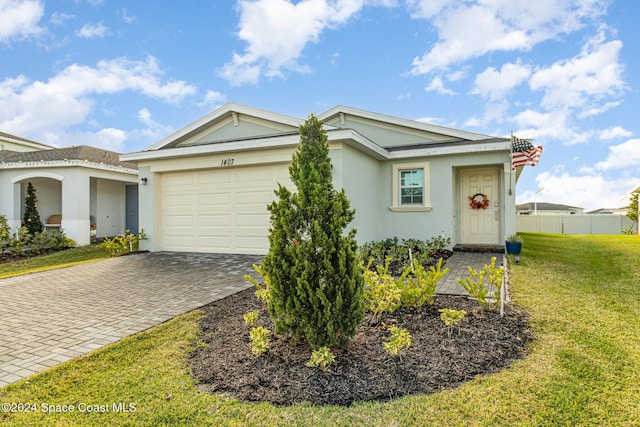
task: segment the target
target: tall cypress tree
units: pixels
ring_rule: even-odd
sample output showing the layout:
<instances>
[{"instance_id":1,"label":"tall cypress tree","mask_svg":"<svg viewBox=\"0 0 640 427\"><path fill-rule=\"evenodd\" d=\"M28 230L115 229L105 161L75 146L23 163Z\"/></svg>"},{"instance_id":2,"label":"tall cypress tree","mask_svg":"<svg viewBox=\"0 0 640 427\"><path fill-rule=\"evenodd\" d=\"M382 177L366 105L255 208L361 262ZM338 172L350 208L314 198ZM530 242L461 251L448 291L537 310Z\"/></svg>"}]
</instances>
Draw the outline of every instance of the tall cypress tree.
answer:
<instances>
[{"instance_id":1,"label":"tall cypress tree","mask_svg":"<svg viewBox=\"0 0 640 427\"><path fill-rule=\"evenodd\" d=\"M28 182L27 193L25 200L25 211L23 219L24 225L28 230L29 234L33 236L37 232L42 232L43 226L37 208L37 204L36 191L31 182Z\"/></svg>"},{"instance_id":2,"label":"tall cypress tree","mask_svg":"<svg viewBox=\"0 0 640 427\"><path fill-rule=\"evenodd\" d=\"M287 334L304 340L314 349L346 344L355 334L357 327L364 317L363 280L356 254L355 230L351 230L345 236L344 231L355 215L343 190L337 192L333 187L327 135L320 121L312 113L305 123L300 126L300 146L294 155L289 170L291 179L298 191L294 194L280 184L276 193L279 198L268 206L271 214L270 248L262 266L270 281L269 312L276 325L276 333Z\"/></svg>"}]
</instances>

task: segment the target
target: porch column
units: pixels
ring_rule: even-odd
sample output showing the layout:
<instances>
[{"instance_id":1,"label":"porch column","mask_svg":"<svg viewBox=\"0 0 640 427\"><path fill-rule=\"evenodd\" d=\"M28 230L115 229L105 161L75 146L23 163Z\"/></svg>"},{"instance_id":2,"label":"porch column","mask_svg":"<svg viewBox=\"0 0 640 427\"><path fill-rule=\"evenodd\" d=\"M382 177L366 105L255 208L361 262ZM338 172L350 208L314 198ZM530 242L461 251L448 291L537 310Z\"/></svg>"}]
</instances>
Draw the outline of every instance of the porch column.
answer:
<instances>
[{"instance_id":1,"label":"porch column","mask_svg":"<svg viewBox=\"0 0 640 427\"><path fill-rule=\"evenodd\" d=\"M150 167L139 167L139 176L141 183L138 188L138 205L139 231L143 230L148 239L139 241L139 246L141 250L157 251L161 249L161 244L160 240L161 230L155 228L160 222L156 222L156 216L160 209L155 209L154 203L159 203L160 197L159 191L160 189L159 180L156 173L151 172Z\"/></svg>"},{"instance_id":2,"label":"porch column","mask_svg":"<svg viewBox=\"0 0 640 427\"><path fill-rule=\"evenodd\" d=\"M70 171L62 182L62 228L67 236L75 241L78 246L90 245L90 179L88 175L80 173L77 171Z\"/></svg>"}]
</instances>

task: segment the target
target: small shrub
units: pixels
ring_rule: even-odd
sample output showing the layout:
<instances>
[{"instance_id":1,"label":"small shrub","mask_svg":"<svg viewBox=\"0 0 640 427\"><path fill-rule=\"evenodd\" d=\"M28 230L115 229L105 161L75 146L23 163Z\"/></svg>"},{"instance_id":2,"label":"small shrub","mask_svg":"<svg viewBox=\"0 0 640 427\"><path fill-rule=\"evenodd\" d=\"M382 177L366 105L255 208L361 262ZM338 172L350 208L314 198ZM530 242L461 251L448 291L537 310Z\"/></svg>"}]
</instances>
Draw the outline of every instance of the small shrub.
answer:
<instances>
[{"instance_id":1,"label":"small shrub","mask_svg":"<svg viewBox=\"0 0 640 427\"><path fill-rule=\"evenodd\" d=\"M307 366L312 367L317 367L325 371L327 370L329 366L334 362L335 358L334 354L331 352L330 348L325 346L318 349L312 352L309 362L308 361Z\"/></svg>"},{"instance_id":2,"label":"small shrub","mask_svg":"<svg viewBox=\"0 0 640 427\"><path fill-rule=\"evenodd\" d=\"M128 254L139 249L139 241L146 239L146 236L143 229L139 234L132 234L128 229L123 236L117 236L111 239L106 236L100 246L107 251L110 255L112 257Z\"/></svg>"},{"instance_id":3,"label":"small shrub","mask_svg":"<svg viewBox=\"0 0 640 427\"><path fill-rule=\"evenodd\" d=\"M471 276L463 279L458 278L458 281L469 294L482 306L487 307L491 301L487 298L490 292L495 289L493 296L496 302L500 303L501 295L502 279L505 271L500 267L495 267L496 257L492 257L490 264L485 264L483 270L475 271L472 267L467 267Z\"/></svg>"},{"instance_id":4,"label":"small shrub","mask_svg":"<svg viewBox=\"0 0 640 427\"><path fill-rule=\"evenodd\" d=\"M11 230L9 226L5 215L0 215L0 250L4 252L5 248L6 248L10 245L11 237Z\"/></svg>"},{"instance_id":5,"label":"small shrub","mask_svg":"<svg viewBox=\"0 0 640 427\"><path fill-rule=\"evenodd\" d=\"M448 329L448 334L450 337L451 333L452 327L457 324L464 319L467 313L465 310L455 310L444 308L439 310L440 314L441 312L440 319L444 322Z\"/></svg>"},{"instance_id":6,"label":"small shrub","mask_svg":"<svg viewBox=\"0 0 640 427\"><path fill-rule=\"evenodd\" d=\"M389 340L383 343L384 348L387 353L394 357L399 356L401 352L407 349L411 346L411 335L407 329L395 326L391 326L388 328L391 334Z\"/></svg>"},{"instance_id":7,"label":"small shrub","mask_svg":"<svg viewBox=\"0 0 640 427\"><path fill-rule=\"evenodd\" d=\"M244 320L247 325L253 327L257 323L259 315L259 310L255 310L244 314Z\"/></svg>"},{"instance_id":8,"label":"small shrub","mask_svg":"<svg viewBox=\"0 0 640 427\"><path fill-rule=\"evenodd\" d=\"M27 245L29 238L29 230L25 227L19 227L13 234L9 244L14 254L19 255L25 255L25 246Z\"/></svg>"},{"instance_id":9,"label":"small shrub","mask_svg":"<svg viewBox=\"0 0 640 427\"><path fill-rule=\"evenodd\" d=\"M263 278L263 282L260 283L254 279L249 275L244 275L245 279L252 283L256 287L255 296L266 305L268 304L270 292L270 281L267 275L263 270L261 266L254 264L253 265L254 270Z\"/></svg>"},{"instance_id":10,"label":"small shrub","mask_svg":"<svg viewBox=\"0 0 640 427\"><path fill-rule=\"evenodd\" d=\"M358 254L362 264L373 258L374 260L371 266L373 271L378 265L384 265L387 258L391 258L393 261L390 268L391 273L399 275L407 268L412 265L412 259L424 266L432 265L437 261L438 255L451 246L451 239L438 236L428 240L408 239L400 241L397 237L385 239L386 240L368 242L359 247Z\"/></svg>"},{"instance_id":11,"label":"small shrub","mask_svg":"<svg viewBox=\"0 0 640 427\"><path fill-rule=\"evenodd\" d=\"M421 307L426 303L433 306L437 282L449 271L448 267L442 270L443 259L441 257L436 267L430 266L428 271L416 260L414 259L413 267L407 267L401 278L397 283L401 291L401 305L407 307Z\"/></svg>"},{"instance_id":12,"label":"small shrub","mask_svg":"<svg viewBox=\"0 0 640 427\"><path fill-rule=\"evenodd\" d=\"M367 266L362 265L365 284L365 290L364 295L367 308L373 313L373 321L377 323L381 320L382 313L387 312L392 312L400 306L402 293L395 279L388 273L389 265L391 258L386 258L384 266L380 265L376 266L376 271L371 271L370 266L373 261L372 259Z\"/></svg>"},{"instance_id":13,"label":"small shrub","mask_svg":"<svg viewBox=\"0 0 640 427\"><path fill-rule=\"evenodd\" d=\"M249 336L250 340L249 344L252 354L258 356L266 352L269 346L269 338L268 336L270 332L269 330L262 326L258 326L251 329Z\"/></svg>"}]
</instances>

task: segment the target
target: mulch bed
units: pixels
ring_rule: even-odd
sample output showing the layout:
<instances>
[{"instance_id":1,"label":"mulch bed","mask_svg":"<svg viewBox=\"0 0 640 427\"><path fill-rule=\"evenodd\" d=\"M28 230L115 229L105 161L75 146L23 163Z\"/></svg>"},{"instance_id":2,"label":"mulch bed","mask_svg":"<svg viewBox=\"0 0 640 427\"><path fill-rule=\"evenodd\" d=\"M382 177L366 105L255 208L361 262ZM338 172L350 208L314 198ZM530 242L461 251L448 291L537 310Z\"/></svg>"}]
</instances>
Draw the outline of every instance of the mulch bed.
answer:
<instances>
[{"instance_id":1,"label":"mulch bed","mask_svg":"<svg viewBox=\"0 0 640 427\"><path fill-rule=\"evenodd\" d=\"M190 362L193 374L200 382L200 389L250 402L267 401L280 407L307 402L319 405L349 405L355 402L384 401L405 395L426 394L453 388L480 375L499 371L525 355L532 336L526 315L509 306L505 307L505 316L501 319L498 312L480 309L476 301L465 297L437 296L434 305L415 309L401 308L383 317L382 322L387 325L397 325L408 329L412 336L412 346L396 358L390 357L381 344L391 335L382 325L371 325L368 313L352 343L342 349L333 349L336 359L326 372L306 366L311 352L305 345L294 345L282 338L270 334L271 344L267 353L256 357L251 354L248 344L250 327L244 323L243 314L261 308L259 325L275 330L268 315L254 295L254 289L249 289L204 307L205 314L200 323L202 340L208 345L198 347L191 355ZM440 318L439 308L464 309L468 314L450 333Z\"/></svg>"}]
</instances>

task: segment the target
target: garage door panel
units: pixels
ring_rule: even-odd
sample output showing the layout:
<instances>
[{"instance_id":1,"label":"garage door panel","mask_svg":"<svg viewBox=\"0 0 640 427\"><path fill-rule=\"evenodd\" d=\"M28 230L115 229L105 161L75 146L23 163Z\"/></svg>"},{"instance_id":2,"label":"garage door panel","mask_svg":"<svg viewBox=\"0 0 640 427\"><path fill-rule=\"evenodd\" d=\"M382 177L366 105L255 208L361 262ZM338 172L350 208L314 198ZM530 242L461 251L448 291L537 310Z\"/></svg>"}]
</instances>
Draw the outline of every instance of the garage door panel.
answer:
<instances>
[{"instance_id":1,"label":"garage door panel","mask_svg":"<svg viewBox=\"0 0 640 427\"><path fill-rule=\"evenodd\" d=\"M167 215L164 223L165 227L180 226L190 226L194 225L194 217L191 215Z\"/></svg>"},{"instance_id":2,"label":"garage door panel","mask_svg":"<svg viewBox=\"0 0 640 427\"><path fill-rule=\"evenodd\" d=\"M290 188L292 187L288 174L288 164L235 167L217 169L168 173L163 176L162 199L162 245L165 250L176 250L200 252L241 253L264 254L268 249L269 212L266 206L276 198L274 191L278 186L278 181Z\"/></svg>"},{"instance_id":3,"label":"garage door panel","mask_svg":"<svg viewBox=\"0 0 640 427\"><path fill-rule=\"evenodd\" d=\"M211 170L203 171L197 173L197 179L198 185L221 184L227 184L232 182L231 171L233 170L217 169L213 174Z\"/></svg>"},{"instance_id":4,"label":"garage door panel","mask_svg":"<svg viewBox=\"0 0 640 427\"><path fill-rule=\"evenodd\" d=\"M211 206L215 207L220 206L231 206L230 199L233 193L226 191L228 192L212 193L201 193L197 195L197 199L199 206L205 207L206 206Z\"/></svg>"},{"instance_id":5,"label":"garage door panel","mask_svg":"<svg viewBox=\"0 0 640 427\"><path fill-rule=\"evenodd\" d=\"M206 227L211 226L222 228L223 227L228 227L232 225L232 214L215 214L213 215L198 215L198 225L202 227Z\"/></svg>"}]
</instances>

